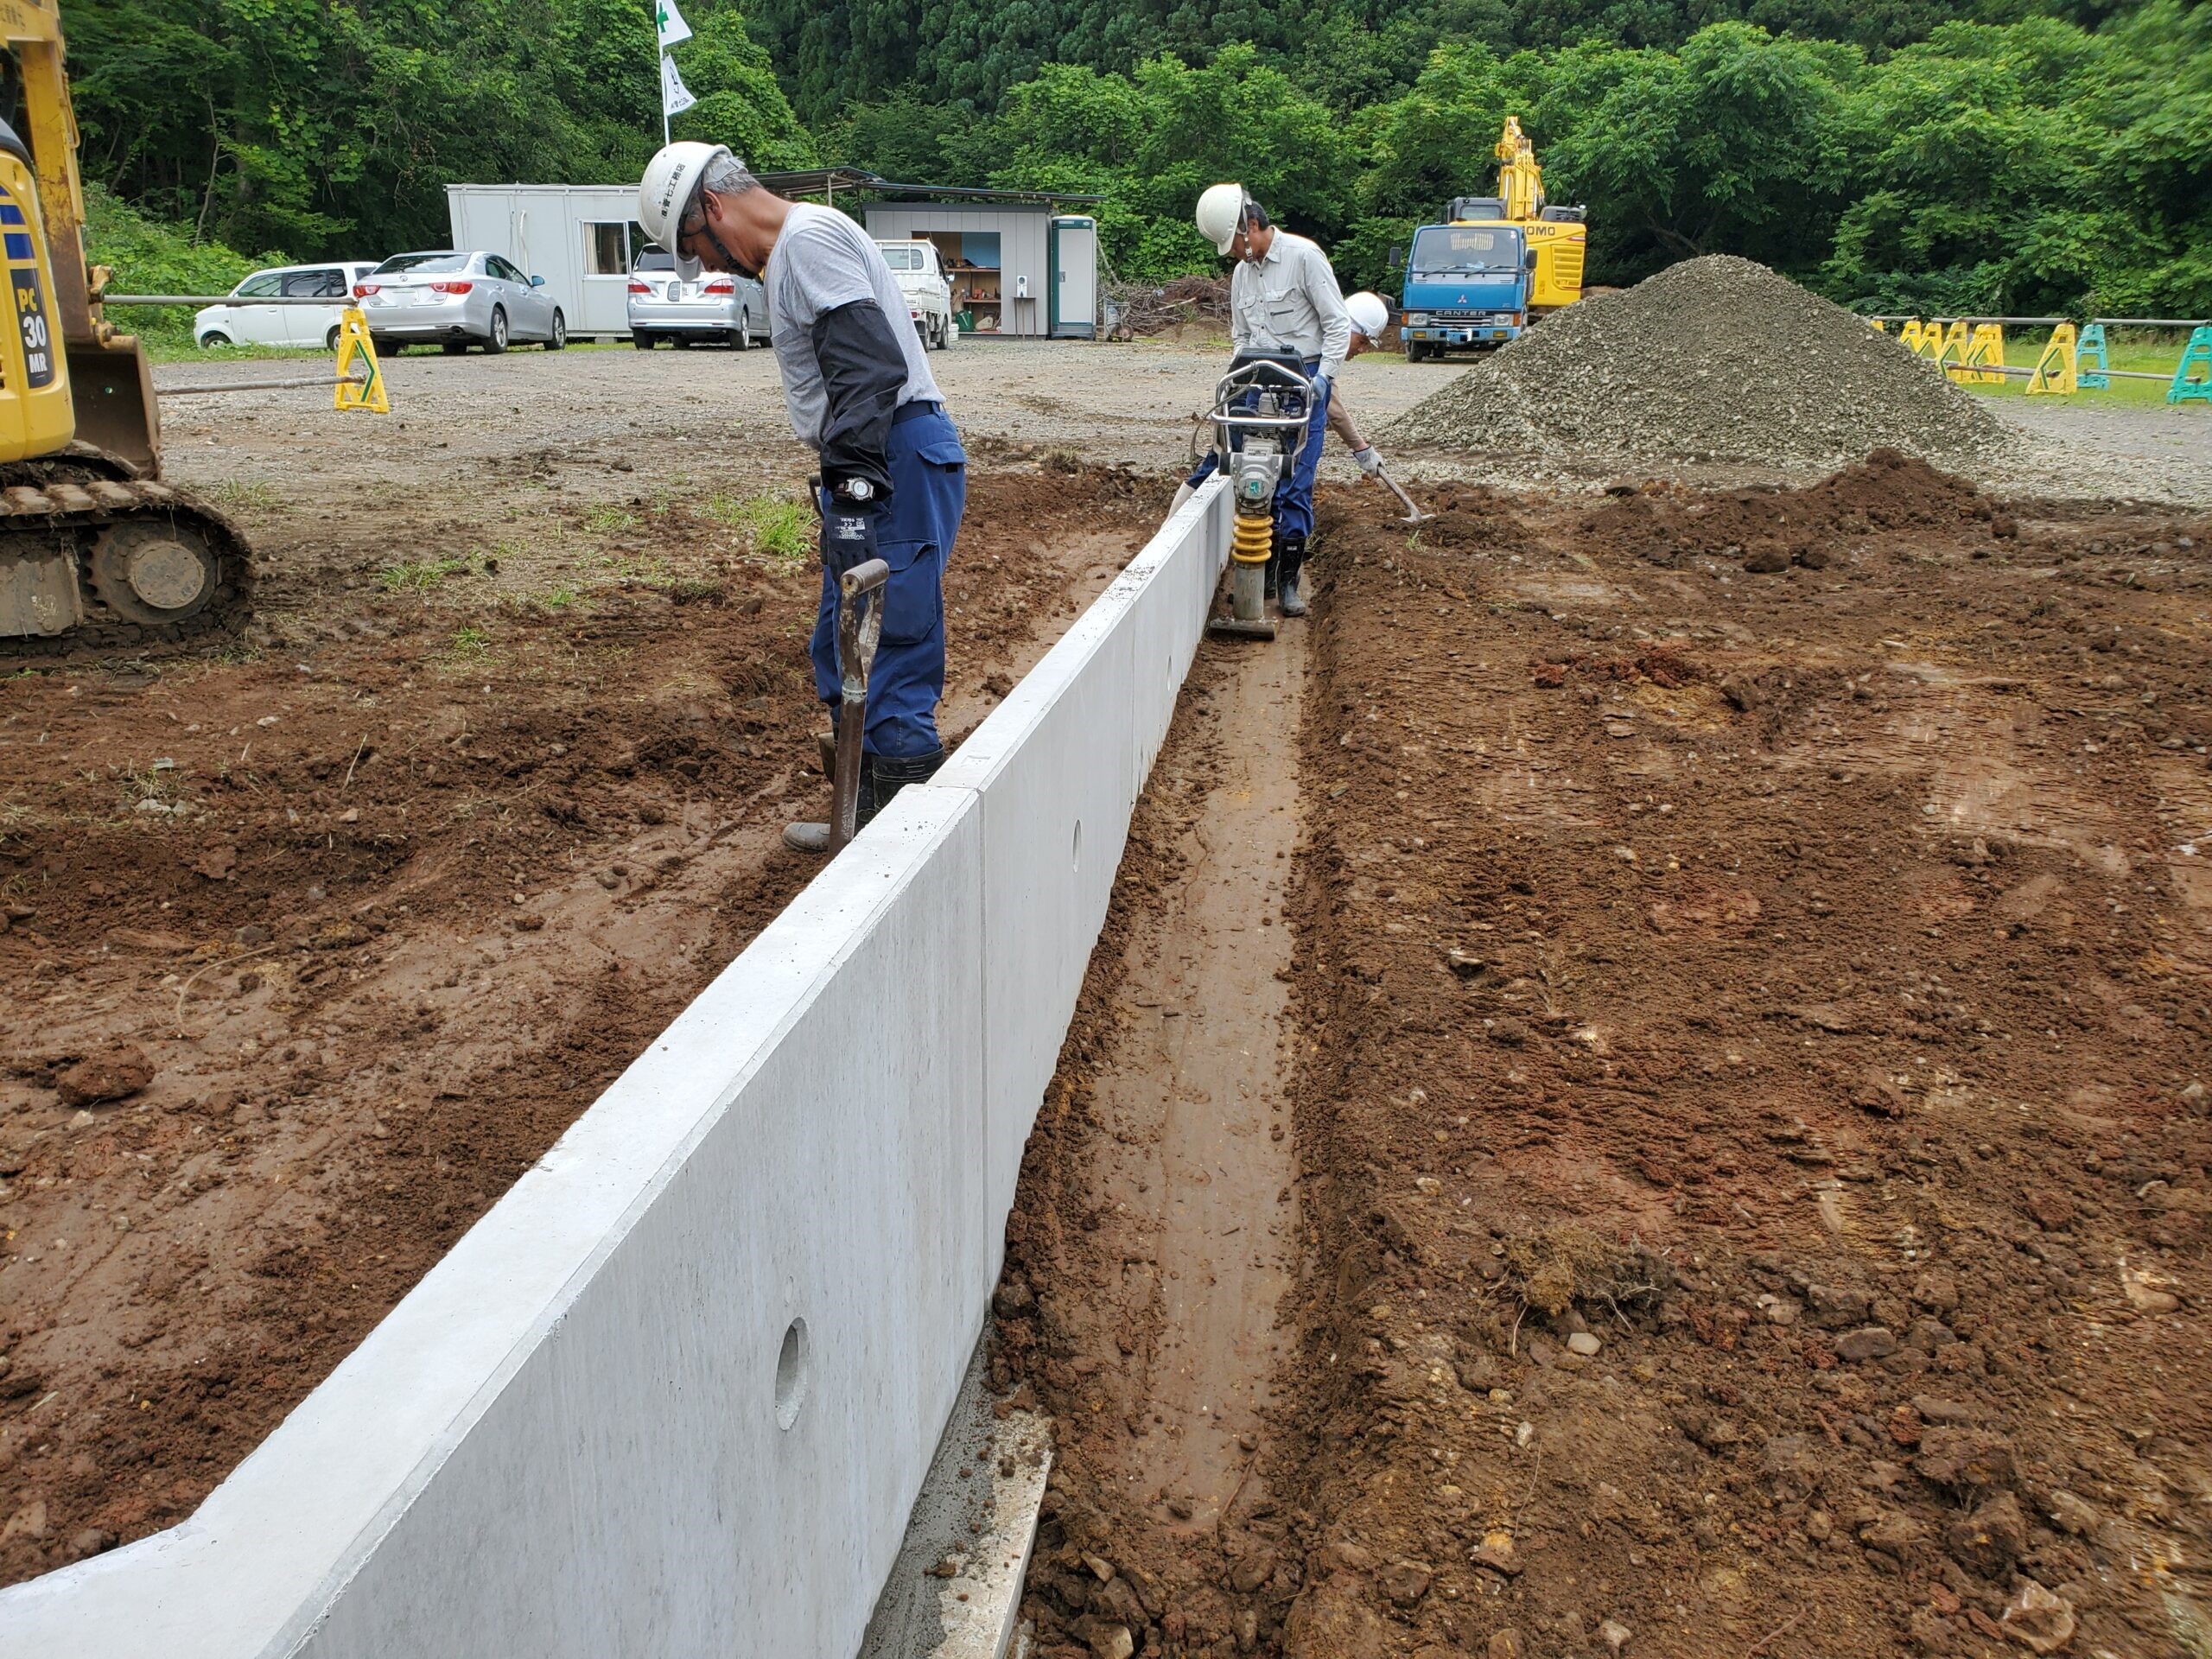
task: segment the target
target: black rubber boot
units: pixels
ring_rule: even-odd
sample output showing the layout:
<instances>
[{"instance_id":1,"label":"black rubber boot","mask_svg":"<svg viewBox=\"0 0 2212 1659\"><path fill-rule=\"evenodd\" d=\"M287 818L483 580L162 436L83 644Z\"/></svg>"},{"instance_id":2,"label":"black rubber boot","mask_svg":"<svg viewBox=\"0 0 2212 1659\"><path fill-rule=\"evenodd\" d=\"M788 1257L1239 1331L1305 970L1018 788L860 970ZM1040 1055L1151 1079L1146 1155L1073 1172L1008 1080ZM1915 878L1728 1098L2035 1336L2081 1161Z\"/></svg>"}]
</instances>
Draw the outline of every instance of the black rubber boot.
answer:
<instances>
[{"instance_id":1,"label":"black rubber boot","mask_svg":"<svg viewBox=\"0 0 2212 1659\"><path fill-rule=\"evenodd\" d=\"M1306 539L1301 536L1280 537L1271 564L1275 575L1278 602L1284 616L1295 618L1306 615L1308 609L1300 590L1300 577L1306 554Z\"/></svg>"},{"instance_id":2,"label":"black rubber boot","mask_svg":"<svg viewBox=\"0 0 2212 1659\"><path fill-rule=\"evenodd\" d=\"M888 757L866 753L863 758L858 809L858 823L864 827L907 785L925 782L944 763L944 752L941 746L925 754L908 757Z\"/></svg>"}]
</instances>

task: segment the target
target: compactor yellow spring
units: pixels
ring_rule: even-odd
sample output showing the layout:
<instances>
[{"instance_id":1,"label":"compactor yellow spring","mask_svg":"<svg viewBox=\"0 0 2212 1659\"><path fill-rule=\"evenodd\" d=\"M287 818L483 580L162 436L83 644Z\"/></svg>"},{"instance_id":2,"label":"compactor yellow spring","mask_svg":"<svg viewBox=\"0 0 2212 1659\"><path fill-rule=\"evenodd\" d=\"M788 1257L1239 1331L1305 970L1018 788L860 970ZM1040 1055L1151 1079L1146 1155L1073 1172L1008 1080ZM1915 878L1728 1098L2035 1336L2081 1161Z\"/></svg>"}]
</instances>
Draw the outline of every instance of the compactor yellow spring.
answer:
<instances>
[{"instance_id":1,"label":"compactor yellow spring","mask_svg":"<svg viewBox=\"0 0 2212 1659\"><path fill-rule=\"evenodd\" d=\"M1272 516L1249 516L1240 513L1235 518L1232 539L1231 557L1235 563L1251 564L1267 563L1272 553Z\"/></svg>"}]
</instances>

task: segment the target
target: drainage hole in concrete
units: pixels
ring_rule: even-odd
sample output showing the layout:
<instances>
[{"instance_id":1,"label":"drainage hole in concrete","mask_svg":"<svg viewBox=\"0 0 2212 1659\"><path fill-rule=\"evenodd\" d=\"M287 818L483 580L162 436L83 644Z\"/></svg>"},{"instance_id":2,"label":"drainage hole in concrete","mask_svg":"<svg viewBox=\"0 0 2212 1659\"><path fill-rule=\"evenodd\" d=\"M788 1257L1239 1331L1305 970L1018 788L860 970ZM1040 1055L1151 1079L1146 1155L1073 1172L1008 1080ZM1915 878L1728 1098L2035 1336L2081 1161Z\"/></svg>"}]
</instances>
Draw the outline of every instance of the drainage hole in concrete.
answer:
<instances>
[{"instance_id":1,"label":"drainage hole in concrete","mask_svg":"<svg viewBox=\"0 0 2212 1659\"><path fill-rule=\"evenodd\" d=\"M775 1389L775 1414L779 1428L787 1430L792 1427L805 1400L810 1377L809 1340L804 1319L794 1318L784 1335L777 1365Z\"/></svg>"},{"instance_id":2,"label":"drainage hole in concrete","mask_svg":"<svg viewBox=\"0 0 2212 1659\"><path fill-rule=\"evenodd\" d=\"M1074 823L1071 843L1071 868L1080 872L1083 837L1083 822L1079 819Z\"/></svg>"}]
</instances>

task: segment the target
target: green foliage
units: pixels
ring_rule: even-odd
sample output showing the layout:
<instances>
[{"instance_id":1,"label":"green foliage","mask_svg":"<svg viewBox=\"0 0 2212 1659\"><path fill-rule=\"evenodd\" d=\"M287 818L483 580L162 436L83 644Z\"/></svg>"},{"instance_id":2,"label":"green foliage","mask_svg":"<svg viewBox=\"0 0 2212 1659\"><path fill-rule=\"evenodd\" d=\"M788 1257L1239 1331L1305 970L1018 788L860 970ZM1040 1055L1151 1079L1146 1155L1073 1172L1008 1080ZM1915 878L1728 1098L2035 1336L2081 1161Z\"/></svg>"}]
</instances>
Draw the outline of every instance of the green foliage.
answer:
<instances>
[{"instance_id":1,"label":"green foliage","mask_svg":"<svg viewBox=\"0 0 2212 1659\"><path fill-rule=\"evenodd\" d=\"M1323 240L1346 285L1396 290L1388 251L1456 195L1489 188L1503 117L1517 113L1536 143L1552 200L1588 206L1592 282L1626 283L1688 254L1739 251L1868 309L2212 314L2212 6L2168 0L1226 0L1207 6L1131 0L935 0L920 12L899 0L689 0L696 37L678 50L699 105L676 122L678 135L723 139L762 167L848 162L906 181L1042 188L1098 195L1103 249L1116 276L1152 282L1219 267L1188 217L1205 184L1239 179L1282 221ZM250 264L229 248L282 245L302 257L381 253L445 237L444 185L473 179L618 180L633 177L659 137L648 0L80 0L70 15L85 174L175 232L93 194L95 256L124 268L125 286L226 286Z\"/></svg>"},{"instance_id":2,"label":"green foliage","mask_svg":"<svg viewBox=\"0 0 2212 1659\"><path fill-rule=\"evenodd\" d=\"M252 259L214 241L194 242L187 230L150 218L93 182L85 187L86 217L85 240L88 259L113 270L111 289L118 293L223 295L258 265L284 262L279 254ZM118 326L143 335L153 347L190 346L192 307L119 308L111 315Z\"/></svg>"},{"instance_id":3,"label":"green foliage","mask_svg":"<svg viewBox=\"0 0 2212 1659\"><path fill-rule=\"evenodd\" d=\"M102 0L72 8L67 18L83 173L158 217L191 225L194 239L292 248L301 257L379 257L412 246L442 245L449 232L444 188L448 182L521 180L588 183L634 180L660 140L659 86L650 0L378 0L373 7L305 0ZM696 35L681 48L683 76L700 102L674 122L678 135L724 142L764 168L811 164L815 153L737 8L721 0L695 0L686 10Z\"/></svg>"}]
</instances>

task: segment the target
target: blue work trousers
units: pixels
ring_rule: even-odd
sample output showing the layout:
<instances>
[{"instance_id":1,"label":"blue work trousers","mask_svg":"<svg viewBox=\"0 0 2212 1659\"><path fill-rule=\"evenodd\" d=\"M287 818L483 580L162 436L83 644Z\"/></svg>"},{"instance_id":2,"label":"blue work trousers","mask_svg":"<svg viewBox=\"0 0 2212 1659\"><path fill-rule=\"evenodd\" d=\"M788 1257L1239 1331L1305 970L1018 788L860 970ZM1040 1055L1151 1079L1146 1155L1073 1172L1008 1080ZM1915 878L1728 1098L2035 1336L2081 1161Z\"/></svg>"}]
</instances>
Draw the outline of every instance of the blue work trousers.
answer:
<instances>
[{"instance_id":1,"label":"blue work trousers","mask_svg":"<svg viewBox=\"0 0 2212 1659\"><path fill-rule=\"evenodd\" d=\"M956 429L939 404L914 402L898 409L886 448L892 492L877 523L877 554L889 565L880 644L870 671L863 752L892 758L926 757L942 747L935 717L944 685L945 648L943 577L964 512L966 457ZM836 715L842 684L836 651L837 587L825 563L817 620L809 646L818 695Z\"/></svg>"},{"instance_id":2,"label":"blue work trousers","mask_svg":"<svg viewBox=\"0 0 2212 1659\"><path fill-rule=\"evenodd\" d=\"M1332 384L1325 381L1310 412L1304 445L1289 471L1278 481L1273 512L1274 528L1278 537L1310 538L1314 523L1313 496L1324 445ZM1219 468L1218 452L1210 449L1198 467L1189 475L1188 481L1195 487ZM1305 359L1302 370L1310 378L1319 370L1319 359Z\"/></svg>"}]
</instances>

